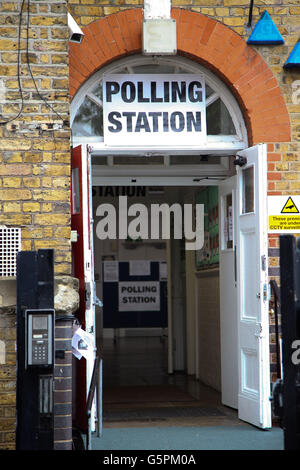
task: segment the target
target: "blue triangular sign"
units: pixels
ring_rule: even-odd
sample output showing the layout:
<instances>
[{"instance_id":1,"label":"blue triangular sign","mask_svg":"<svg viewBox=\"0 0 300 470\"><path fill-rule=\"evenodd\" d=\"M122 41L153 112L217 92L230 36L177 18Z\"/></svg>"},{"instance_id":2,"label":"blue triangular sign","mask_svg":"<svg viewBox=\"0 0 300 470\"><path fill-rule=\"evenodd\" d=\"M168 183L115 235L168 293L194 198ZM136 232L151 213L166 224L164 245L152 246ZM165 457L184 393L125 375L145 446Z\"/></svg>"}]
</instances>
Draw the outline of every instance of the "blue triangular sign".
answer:
<instances>
[{"instance_id":1,"label":"blue triangular sign","mask_svg":"<svg viewBox=\"0 0 300 470\"><path fill-rule=\"evenodd\" d=\"M297 67L299 67L300 65L300 38L297 43L294 47L287 60L284 65L284 68Z\"/></svg>"},{"instance_id":2,"label":"blue triangular sign","mask_svg":"<svg viewBox=\"0 0 300 470\"><path fill-rule=\"evenodd\" d=\"M265 10L260 19L257 23L251 35L247 41L247 44L283 44L284 41L281 35L269 14L266 10Z\"/></svg>"}]
</instances>

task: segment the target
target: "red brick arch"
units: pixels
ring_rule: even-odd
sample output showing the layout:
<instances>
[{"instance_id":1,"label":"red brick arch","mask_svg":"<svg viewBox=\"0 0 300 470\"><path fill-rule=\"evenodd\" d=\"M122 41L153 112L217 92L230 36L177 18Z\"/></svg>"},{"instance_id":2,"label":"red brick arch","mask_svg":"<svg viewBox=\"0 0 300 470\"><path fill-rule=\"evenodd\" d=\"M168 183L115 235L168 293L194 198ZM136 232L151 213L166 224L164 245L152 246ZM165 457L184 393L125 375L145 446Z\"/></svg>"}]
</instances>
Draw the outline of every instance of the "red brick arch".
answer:
<instances>
[{"instance_id":1,"label":"red brick arch","mask_svg":"<svg viewBox=\"0 0 300 470\"><path fill-rule=\"evenodd\" d=\"M255 144L261 142L287 142L291 140L289 116L284 99L276 79L270 69L260 55L236 33L222 23L198 13L175 7L172 11L172 17L177 20L178 48L178 54L189 58L206 66L222 79L229 87L239 103L245 119L250 144ZM142 25L143 15L142 8L123 11L97 20L83 28L85 36L84 41L79 45L70 42L70 89L71 99L76 93L82 84L99 69L107 64L130 54L140 53L142 45Z\"/></svg>"}]
</instances>

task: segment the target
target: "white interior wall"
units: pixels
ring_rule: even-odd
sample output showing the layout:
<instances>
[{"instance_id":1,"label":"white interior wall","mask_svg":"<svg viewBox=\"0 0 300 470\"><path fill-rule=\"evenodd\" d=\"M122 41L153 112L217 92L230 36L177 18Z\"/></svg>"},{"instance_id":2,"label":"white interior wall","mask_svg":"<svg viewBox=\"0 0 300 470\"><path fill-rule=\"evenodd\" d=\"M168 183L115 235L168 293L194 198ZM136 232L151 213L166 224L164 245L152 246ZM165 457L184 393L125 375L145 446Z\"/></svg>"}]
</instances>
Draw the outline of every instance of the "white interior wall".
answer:
<instances>
[{"instance_id":1,"label":"white interior wall","mask_svg":"<svg viewBox=\"0 0 300 470\"><path fill-rule=\"evenodd\" d=\"M221 363L220 340L220 308L219 285L219 268L214 269L198 271L196 275L196 291L198 311L198 372L197 376L200 381L210 386L216 390L221 392Z\"/></svg>"}]
</instances>

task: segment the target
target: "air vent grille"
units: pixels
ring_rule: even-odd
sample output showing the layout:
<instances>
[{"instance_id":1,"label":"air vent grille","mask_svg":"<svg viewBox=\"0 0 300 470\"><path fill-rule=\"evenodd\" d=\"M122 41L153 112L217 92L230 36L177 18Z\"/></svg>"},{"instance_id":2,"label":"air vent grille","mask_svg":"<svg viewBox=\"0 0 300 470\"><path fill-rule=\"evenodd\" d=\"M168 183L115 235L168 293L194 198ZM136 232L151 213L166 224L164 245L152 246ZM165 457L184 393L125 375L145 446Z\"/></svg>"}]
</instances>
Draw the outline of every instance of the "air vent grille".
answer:
<instances>
[{"instance_id":1,"label":"air vent grille","mask_svg":"<svg viewBox=\"0 0 300 470\"><path fill-rule=\"evenodd\" d=\"M12 277L16 276L16 262L17 254L21 249L21 228L15 228L0 226L0 277Z\"/></svg>"}]
</instances>

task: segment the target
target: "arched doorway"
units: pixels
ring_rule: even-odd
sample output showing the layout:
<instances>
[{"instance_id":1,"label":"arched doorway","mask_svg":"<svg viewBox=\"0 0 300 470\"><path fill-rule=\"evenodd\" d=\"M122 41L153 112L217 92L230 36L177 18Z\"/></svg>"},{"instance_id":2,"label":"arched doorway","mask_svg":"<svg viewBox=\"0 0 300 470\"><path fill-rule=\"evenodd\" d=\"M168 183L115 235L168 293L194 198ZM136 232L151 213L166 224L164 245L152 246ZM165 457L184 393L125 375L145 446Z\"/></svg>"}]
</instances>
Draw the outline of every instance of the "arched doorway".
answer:
<instances>
[{"instance_id":1,"label":"arched doorway","mask_svg":"<svg viewBox=\"0 0 300 470\"><path fill-rule=\"evenodd\" d=\"M232 31L219 23L200 15L175 9L172 14L177 18L179 29L178 58L146 58L136 55L128 55L140 52L140 12L136 10L120 13L94 23L86 29L87 45L77 50L75 63L74 46L71 50L71 92L76 93L72 102L74 142L90 144L97 163L94 167L94 184L105 184L113 186L142 185L149 186L154 184L176 186L179 176L186 177L186 186L198 183L204 177L208 181L212 176L219 181L233 174L228 158L224 159L224 155L234 155L251 144L262 142L279 142L289 139L289 120L279 87L274 81L271 72L258 54L250 48ZM205 148L191 148L186 141L182 148L157 149L141 148L127 148L112 149L102 144L101 111L102 107L101 78L103 73L158 73L173 74L178 70L182 73L201 73L205 76L208 144ZM250 401L257 398L255 391L258 386L254 370L253 350L248 346L236 362L241 367L246 367L249 372L249 380L244 382L244 389ZM185 348L179 332L184 324L174 320L176 345L181 342L180 353L174 359L172 351L174 340L169 348L169 364L180 359ZM195 333L193 339L191 368L197 376L199 366L199 344ZM230 187L226 193L222 193L224 207L234 207L227 197L234 194ZM123 40L115 41L106 28L108 23L117 39L117 30L122 32ZM235 254L233 244L229 247L226 239L231 258L230 264L232 269ZM132 27L129 35L125 24L130 16ZM246 175L243 181L246 189L250 189ZM264 389L264 400L267 401L267 385ZM264 421L263 427L269 427L269 418ZM255 411L257 426L261 419ZM169 248L169 262L172 257L172 248ZM250 180L255 177L250 168ZM176 300L170 294L169 303ZM197 295L194 304L202 300ZM192 320L198 329L196 316ZM254 336L259 337L259 332L255 329ZM264 356L269 354L264 345ZM194 40L196 30L199 41ZM186 163L182 166L182 154ZM224 223L220 233L224 235ZM196 172L199 181L193 178ZM255 248L251 240L249 247ZM248 248L244 246L244 257ZM274 119L273 125L266 127ZM132 171L136 177L133 182ZM269 359L265 357L266 367ZM125 55L127 59L119 59Z\"/></svg>"}]
</instances>

